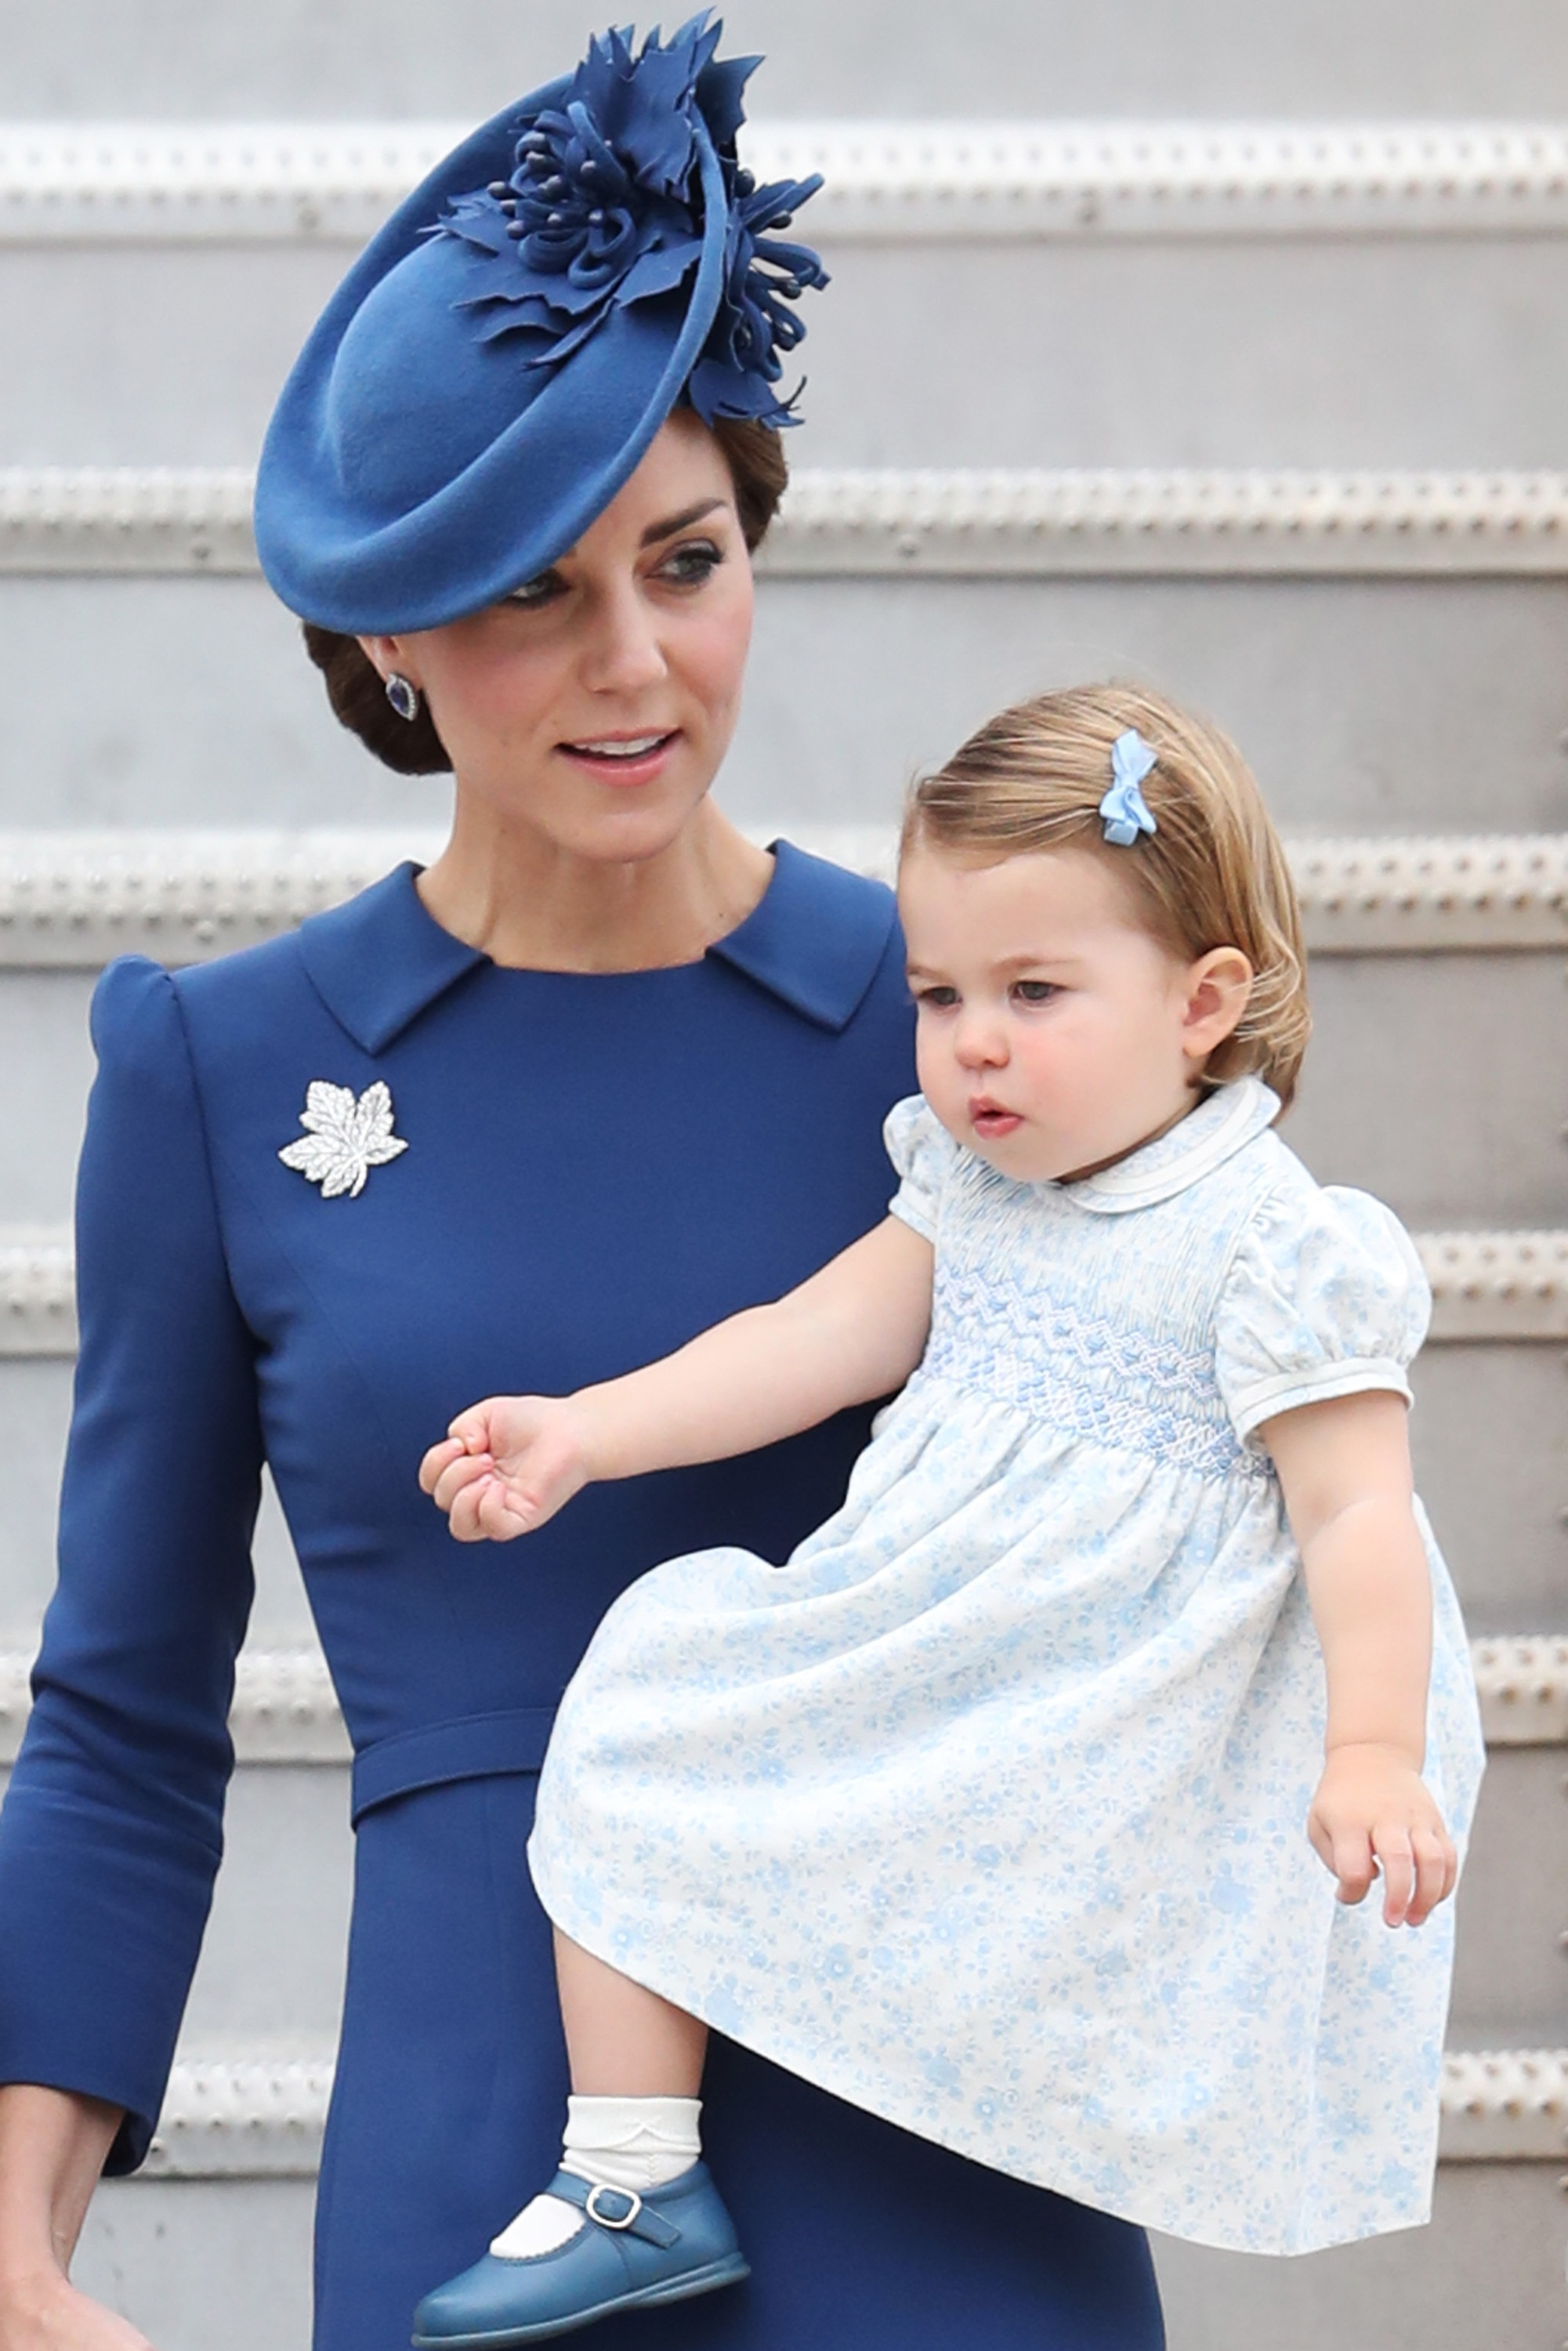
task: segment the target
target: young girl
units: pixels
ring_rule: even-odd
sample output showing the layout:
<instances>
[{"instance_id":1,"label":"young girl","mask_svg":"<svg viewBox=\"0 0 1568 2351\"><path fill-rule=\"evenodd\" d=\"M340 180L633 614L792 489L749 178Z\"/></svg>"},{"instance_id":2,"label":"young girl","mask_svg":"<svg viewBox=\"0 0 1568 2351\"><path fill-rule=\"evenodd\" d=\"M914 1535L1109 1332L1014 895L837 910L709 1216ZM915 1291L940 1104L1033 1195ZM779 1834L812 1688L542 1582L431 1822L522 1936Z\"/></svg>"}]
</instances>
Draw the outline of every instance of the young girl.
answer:
<instances>
[{"instance_id":1,"label":"young girl","mask_svg":"<svg viewBox=\"0 0 1568 2351\"><path fill-rule=\"evenodd\" d=\"M696 2097L707 2025L898 2125L1089 2204L1204 2243L1284 2254L1413 2224L1428 2212L1452 1913L1412 1937L1452 1891L1482 1763L1478 1718L1457 1601L1409 1480L1406 1373L1429 1311L1416 1254L1390 1212L1361 1192L1319 1186L1272 1131L1292 1094L1309 1027L1298 916L1284 859L1250 775L1226 738L1151 693L1101 686L1051 695L1002 714L911 796L899 872L923 1090L886 1123L899 1187L886 1221L791 1295L712 1330L661 1364L565 1399L496 1398L462 1415L421 1472L460 1540L505 1540L540 1525L586 1482L744 1452L895 1389L841 1510L779 1569L730 1550L674 1561L633 1585L609 1614L559 1709L528 1858L557 1938L574 2095L563 2169L476 2268L421 2305L416 2341L528 2342L632 2304L704 2291L746 2271L698 2152Z\"/></svg>"}]
</instances>

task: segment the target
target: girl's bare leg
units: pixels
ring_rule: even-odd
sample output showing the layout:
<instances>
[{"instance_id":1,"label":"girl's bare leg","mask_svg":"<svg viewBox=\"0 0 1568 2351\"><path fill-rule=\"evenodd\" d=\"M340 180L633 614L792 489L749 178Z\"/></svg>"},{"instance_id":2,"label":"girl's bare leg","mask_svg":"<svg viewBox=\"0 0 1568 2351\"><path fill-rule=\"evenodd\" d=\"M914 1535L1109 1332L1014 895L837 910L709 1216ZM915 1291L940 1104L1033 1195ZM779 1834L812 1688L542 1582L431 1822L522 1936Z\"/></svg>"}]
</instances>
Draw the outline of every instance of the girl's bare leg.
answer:
<instances>
[{"instance_id":1,"label":"girl's bare leg","mask_svg":"<svg viewBox=\"0 0 1568 2351\"><path fill-rule=\"evenodd\" d=\"M559 2001L570 2061L572 2091L579 2095L696 2097L700 2091L707 2033L701 2022L598 1959L557 1930L554 1938Z\"/></svg>"}]
</instances>

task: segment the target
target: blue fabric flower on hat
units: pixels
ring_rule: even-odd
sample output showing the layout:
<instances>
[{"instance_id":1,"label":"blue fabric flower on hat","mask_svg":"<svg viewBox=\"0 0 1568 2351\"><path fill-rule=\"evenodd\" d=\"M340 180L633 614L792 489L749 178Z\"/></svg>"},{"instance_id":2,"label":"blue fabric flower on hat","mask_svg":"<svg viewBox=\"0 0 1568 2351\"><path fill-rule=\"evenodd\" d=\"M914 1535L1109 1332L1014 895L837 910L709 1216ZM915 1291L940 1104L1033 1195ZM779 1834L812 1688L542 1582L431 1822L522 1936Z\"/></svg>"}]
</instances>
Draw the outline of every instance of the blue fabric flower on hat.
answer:
<instances>
[{"instance_id":1,"label":"blue fabric flower on hat","mask_svg":"<svg viewBox=\"0 0 1568 2351\"><path fill-rule=\"evenodd\" d=\"M663 46L654 33L634 53L631 27L595 37L559 105L539 111L519 133L511 177L455 199L432 233L462 240L476 258L475 285L462 305L481 314L482 338L527 337L528 366L557 367L585 343L618 306L675 298L701 259L705 229L700 148L705 134L719 160L727 203L724 298L686 388L693 405L710 425L720 416L753 419L776 427L799 421L774 389L804 329L789 304L829 280L815 252L775 235L821 184L820 177L759 187L738 165L734 141L743 120L742 90L758 58L715 59L721 29L704 10Z\"/></svg>"}]
</instances>

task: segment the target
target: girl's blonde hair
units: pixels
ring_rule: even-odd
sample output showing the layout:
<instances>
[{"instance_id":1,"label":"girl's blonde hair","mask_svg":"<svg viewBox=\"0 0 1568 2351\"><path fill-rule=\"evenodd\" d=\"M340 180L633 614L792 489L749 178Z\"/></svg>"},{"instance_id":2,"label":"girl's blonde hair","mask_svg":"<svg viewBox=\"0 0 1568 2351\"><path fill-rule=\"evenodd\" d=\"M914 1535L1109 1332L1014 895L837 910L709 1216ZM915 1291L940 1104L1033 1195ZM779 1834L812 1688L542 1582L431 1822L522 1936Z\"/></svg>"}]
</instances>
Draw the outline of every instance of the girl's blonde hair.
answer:
<instances>
[{"instance_id":1,"label":"girl's blonde hair","mask_svg":"<svg viewBox=\"0 0 1568 2351\"><path fill-rule=\"evenodd\" d=\"M1299 909L1284 854L1251 772L1227 736L1149 689L1113 683L1046 694L1007 709L978 729L941 769L913 786L905 810L900 855L919 844L988 861L1071 846L1103 857L1128 882L1145 913L1151 933L1187 963L1219 946L1234 946L1247 956L1255 974L1241 1023L1210 1057L1204 1075L1216 1083L1256 1072L1289 1105L1311 1029ZM1135 729L1157 759L1141 787L1157 830L1126 849L1105 842L1099 804L1112 782L1112 747L1127 729Z\"/></svg>"}]
</instances>

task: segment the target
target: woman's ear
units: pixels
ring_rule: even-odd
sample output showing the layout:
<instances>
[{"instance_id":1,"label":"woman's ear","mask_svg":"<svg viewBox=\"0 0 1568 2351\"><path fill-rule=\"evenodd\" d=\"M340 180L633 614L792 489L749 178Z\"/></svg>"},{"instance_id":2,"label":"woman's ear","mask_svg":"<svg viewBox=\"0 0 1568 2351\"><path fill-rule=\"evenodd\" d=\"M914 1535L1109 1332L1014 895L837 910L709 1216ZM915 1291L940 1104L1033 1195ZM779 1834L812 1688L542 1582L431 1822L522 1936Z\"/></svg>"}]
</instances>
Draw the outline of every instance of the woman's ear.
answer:
<instances>
[{"instance_id":1,"label":"woman's ear","mask_svg":"<svg viewBox=\"0 0 1568 2351\"><path fill-rule=\"evenodd\" d=\"M423 691L422 681L410 666L410 657L404 642L400 637L386 635L361 635L358 643L383 682L394 673L407 678L416 689Z\"/></svg>"},{"instance_id":2,"label":"woman's ear","mask_svg":"<svg viewBox=\"0 0 1568 2351\"><path fill-rule=\"evenodd\" d=\"M1186 991L1182 1021L1182 1046L1185 1056L1201 1064L1236 1030L1245 1012L1254 976L1249 960L1236 947L1221 946L1209 951L1191 965L1186 975Z\"/></svg>"}]
</instances>

